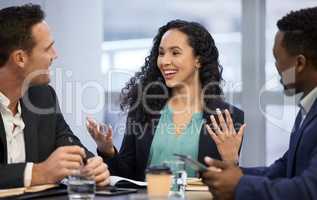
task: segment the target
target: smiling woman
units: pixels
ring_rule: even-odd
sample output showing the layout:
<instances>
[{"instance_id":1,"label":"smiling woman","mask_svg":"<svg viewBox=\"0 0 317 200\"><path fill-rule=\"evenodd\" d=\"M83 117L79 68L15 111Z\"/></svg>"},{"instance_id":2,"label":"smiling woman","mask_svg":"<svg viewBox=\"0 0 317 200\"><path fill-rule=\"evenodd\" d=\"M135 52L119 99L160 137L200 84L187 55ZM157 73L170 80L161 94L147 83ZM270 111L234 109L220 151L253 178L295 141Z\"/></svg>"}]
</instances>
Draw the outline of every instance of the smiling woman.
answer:
<instances>
[{"instance_id":1,"label":"smiling woman","mask_svg":"<svg viewBox=\"0 0 317 200\"><path fill-rule=\"evenodd\" d=\"M199 84L199 71L197 70L200 66L198 57L194 57L193 50L189 45L187 41L187 35L176 29L172 29L167 31L162 38L161 43L159 49L159 55L157 60L157 64L165 80L166 85L171 88L183 83L187 85L194 83L195 85Z\"/></svg>"},{"instance_id":2,"label":"smiling woman","mask_svg":"<svg viewBox=\"0 0 317 200\"><path fill-rule=\"evenodd\" d=\"M150 54L145 60L144 66L130 80L122 90L121 97L121 108L128 111L126 130L120 152L117 152L112 144L111 129L108 136L100 137L100 131L92 126L87 127L98 145L99 153L103 156L112 174L144 181L144 173L147 166L161 164L165 161L174 160L173 153L179 153L188 155L202 163L206 155L219 159L232 160L231 156L220 155L215 144L208 134L204 124L209 122L209 116L216 113L216 108L230 110L235 125L243 124L243 112L224 101L222 89L220 85L222 78L222 68L218 61L218 50L210 33L199 23L180 20L173 20L160 28L154 39ZM195 171L187 169L189 176L197 175Z\"/></svg>"}]
</instances>

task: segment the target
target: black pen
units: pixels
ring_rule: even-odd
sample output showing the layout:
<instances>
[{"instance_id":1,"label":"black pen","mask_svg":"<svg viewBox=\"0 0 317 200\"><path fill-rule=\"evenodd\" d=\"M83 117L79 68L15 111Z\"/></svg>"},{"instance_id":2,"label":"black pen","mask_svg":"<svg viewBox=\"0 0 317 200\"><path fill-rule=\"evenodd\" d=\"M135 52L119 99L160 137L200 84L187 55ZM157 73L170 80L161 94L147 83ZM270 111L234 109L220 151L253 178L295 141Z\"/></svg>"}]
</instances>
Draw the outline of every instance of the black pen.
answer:
<instances>
[{"instance_id":1,"label":"black pen","mask_svg":"<svg viewBox=\"0 0 317 200\"><path fill-rule=\"evenodd\" d=\"M73 138L69 136L67 138L69 143L71 144L69 145L76 145L74 142ZM83 159L83 164L86 165L87 163L87 159L85 156Z\"/></svg>"}]
</instances>

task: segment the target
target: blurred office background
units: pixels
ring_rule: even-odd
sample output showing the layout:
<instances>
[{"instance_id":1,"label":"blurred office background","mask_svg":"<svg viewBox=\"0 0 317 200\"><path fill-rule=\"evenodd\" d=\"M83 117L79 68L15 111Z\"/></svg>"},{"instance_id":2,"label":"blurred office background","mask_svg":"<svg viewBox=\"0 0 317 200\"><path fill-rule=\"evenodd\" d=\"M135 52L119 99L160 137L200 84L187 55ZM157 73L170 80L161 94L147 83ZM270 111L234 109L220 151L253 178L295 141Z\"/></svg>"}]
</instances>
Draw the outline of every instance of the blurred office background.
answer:
<instances>
[{"instance_id":1,"label":"blurred office background","mask_svg":"<svg viewBox=\"0 0 317 200\"><path fill-rule=\"evenodd\" d=\"M297 110L295 98L286 98L282 92L282 88L279 84L279 77L275 68L272 50L274 35L277 30L276 21L291 10L314 6L317 6L316 0L216 0L93 0L89 1L81 0L0 0L0 8L32 2L41 5L47 14L47 21L51 28L56 41L56 46L59 57L53 66L52 73L52 84L56 89L65 118L73 130L90 150L95 151L95 145L85 129L85 116L93 116L99 121L103 121L111 124L115 131L114 138L116 146L120 147L124 131L125 119L125 113L120 112L118 97L121 89L129 78L142 66L151 46L152 39L156 33L158 28L173 19L182 19L200 22L208 29L213 36L220 52L220 61L224 69L223 74L225 81L223 85L227 101L245 110L245 120L247 124L241 158L241 164L251 166L271 163L285 152L288 146L290 132Z\"/></svg>"}]
</instances>

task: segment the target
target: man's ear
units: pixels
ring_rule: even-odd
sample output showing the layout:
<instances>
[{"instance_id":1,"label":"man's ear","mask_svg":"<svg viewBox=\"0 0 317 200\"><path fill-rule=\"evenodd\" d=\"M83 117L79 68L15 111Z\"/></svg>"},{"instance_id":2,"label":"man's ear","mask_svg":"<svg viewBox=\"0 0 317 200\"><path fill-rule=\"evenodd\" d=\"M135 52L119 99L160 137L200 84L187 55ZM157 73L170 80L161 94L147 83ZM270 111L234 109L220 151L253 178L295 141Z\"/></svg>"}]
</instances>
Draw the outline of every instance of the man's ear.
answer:
<instances>
[{"instance_id":1,"label":"man's ear","mask_svg":"<svg viewBox=\"0 0 317 200\"><path fill-rule=\"evenodd\" d=\"M307 68L307 63L308 65L306 57L303 55L301 54L297 56L296 59L296 71L298 72L302 72L305 68L306 66Z\"/></svg>"},{"instance_id":2,"label":"man's ear","mask_svg":"<svg viewBox=\"0 0 317 200\"><path fill-rule=\"evenodd\" d=\"M21 49L17 50L14 50L11 54L10 58L12 62L16 64L18 66L22 68L24 68L25 64L26 63L28 58L27 55L26 51L25 51Z\"/></svg>"}]
</instances>

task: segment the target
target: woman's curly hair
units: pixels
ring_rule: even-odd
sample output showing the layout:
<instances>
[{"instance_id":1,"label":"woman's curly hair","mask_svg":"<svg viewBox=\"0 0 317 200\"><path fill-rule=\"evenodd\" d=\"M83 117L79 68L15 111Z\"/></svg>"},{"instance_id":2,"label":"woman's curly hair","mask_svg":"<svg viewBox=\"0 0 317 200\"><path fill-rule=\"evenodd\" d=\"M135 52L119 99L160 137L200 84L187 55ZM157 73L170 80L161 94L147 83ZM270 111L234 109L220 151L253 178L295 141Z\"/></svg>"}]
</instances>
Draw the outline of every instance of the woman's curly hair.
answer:
<instances>
[{"instance_id":1,"label":"woman's curly hair","mask_svg":"<svg viewBox=\"0 0 317 200\"><path fill-rule=\"evenodd\" d=\"M166 86L164 79L157 65L157 60L159 52L159 46L163 35L170 29L175 29L187 35L189 44L193 49L194 56L198 56L201 67L199 69L199 77L201 82L203 95L203 116L206 120L214 108L215 101L223 101L223 92L220 85L222 80L222 67L219 63L218 58L219 54L217 48L213 39L209 32L201 25L195 22L190 22L182 20L172 20L165 25L159 28L157 35L153 38L153 45L149 55L145 60L145 64L141 67L141 71L135 73L134 77L131 78L122 90L120 95L121 101L120 105L122 110L127 110L133 115L137 122L143 124L147 122L164 107L171 96L171 89Z\"/></svg>"}]
</instances>

